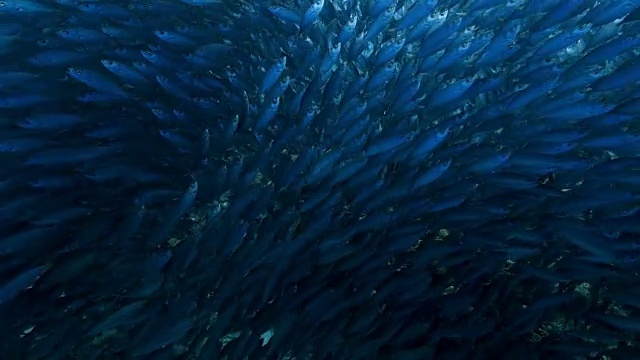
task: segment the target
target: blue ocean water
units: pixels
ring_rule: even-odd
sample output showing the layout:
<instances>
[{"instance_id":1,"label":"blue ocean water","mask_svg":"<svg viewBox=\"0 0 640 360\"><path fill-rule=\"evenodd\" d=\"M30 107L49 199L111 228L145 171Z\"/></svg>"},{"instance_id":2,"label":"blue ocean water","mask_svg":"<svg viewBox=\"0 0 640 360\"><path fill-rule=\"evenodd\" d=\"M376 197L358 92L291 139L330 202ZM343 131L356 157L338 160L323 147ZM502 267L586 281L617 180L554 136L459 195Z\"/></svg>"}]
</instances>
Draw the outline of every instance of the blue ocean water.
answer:
<instances>
[{"instance_id":1,"label":"blue ocean water","mask_svg":"<svg viewBox=\"0 0 640 360\"><path fill-rule=\"evenodd\" d=\"M508 0L281 0L277 1L215 0L7 0L0 2L0 334L0 350L12 359L640 359L640 122L640 2L633 0Z\"/></svg>"}]
</instances>

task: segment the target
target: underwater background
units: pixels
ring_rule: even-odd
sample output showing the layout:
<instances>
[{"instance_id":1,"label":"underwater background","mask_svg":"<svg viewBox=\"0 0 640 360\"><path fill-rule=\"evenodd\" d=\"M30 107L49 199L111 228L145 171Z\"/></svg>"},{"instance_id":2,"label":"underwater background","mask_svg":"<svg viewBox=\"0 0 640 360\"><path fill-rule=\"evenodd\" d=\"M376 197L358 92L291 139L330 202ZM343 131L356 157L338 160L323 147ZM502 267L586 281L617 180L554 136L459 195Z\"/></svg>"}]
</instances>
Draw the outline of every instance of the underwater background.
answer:
<instances>
[{"instance_id":1,"label":"underwater background","mask_svg":"<svg viewBox=\"0 0 640 360\"><path fill-rule=\"evenodd\" d=\"M337 359L425 360L432 359L640 359L640 0L265 0L1 0L0 11L0 351L4 359Z\"/></svg>"}]
</instances>

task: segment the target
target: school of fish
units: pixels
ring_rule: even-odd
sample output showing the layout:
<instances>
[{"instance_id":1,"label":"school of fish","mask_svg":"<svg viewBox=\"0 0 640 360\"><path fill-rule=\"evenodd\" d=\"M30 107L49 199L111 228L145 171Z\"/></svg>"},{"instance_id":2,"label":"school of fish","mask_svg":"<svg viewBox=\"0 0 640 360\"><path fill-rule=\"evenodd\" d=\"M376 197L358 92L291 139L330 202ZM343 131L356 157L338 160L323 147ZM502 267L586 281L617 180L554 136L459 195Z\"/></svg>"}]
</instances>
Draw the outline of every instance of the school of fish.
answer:
<instances>
[{"instance_id":1,"label":"school of fish","mask_svg":"<svg viewBox=\"0 0 640 360\"><path fill-rule=\"evenodd\" d=\"M0 9L0 350L7 359L404 359L639 359L640 351L640 0L276 0L1 0Z\"/></svg>"}]
</instances>

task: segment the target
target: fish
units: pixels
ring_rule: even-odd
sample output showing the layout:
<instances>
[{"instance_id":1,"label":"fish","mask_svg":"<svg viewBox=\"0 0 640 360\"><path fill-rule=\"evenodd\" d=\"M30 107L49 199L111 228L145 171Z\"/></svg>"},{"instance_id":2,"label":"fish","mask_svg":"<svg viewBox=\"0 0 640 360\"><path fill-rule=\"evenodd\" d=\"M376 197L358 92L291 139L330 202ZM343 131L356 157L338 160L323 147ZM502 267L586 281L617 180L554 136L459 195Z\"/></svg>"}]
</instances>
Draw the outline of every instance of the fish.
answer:
<instances>
[{"instance_id":1,"label":"fish","mask_svg":"<svg viewBox=\"0 0 640 360\"><path fill-rule=\"evenodd\" d=\"M332 0L259 2L210 0L154 2L12 0L0 7L5 22L0 26L0 193L0 334L5 340L0 348L15 358L306 358L323 359L400 358L405 359L524 358L633 358L640 350L632 340L638 328L637 274L639 268L640 140L640 92L638 7L635 1L566 1Z\"/></svg>"}]
</instances>

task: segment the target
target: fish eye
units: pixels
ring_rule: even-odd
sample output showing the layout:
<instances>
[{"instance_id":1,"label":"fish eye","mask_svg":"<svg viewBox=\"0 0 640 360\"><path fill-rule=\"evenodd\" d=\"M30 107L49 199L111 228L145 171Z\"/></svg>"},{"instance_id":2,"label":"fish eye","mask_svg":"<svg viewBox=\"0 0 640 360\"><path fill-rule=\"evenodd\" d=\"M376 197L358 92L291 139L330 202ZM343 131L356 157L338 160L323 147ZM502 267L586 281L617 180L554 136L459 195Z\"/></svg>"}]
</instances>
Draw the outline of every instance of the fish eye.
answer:
<instances>
[{"instance_id":1,"label":"fish eye","mask_svg":"<svg viewBox=\"0 0 640 360\"><path fill-rule=\"evenodd\" d=\"M158 35L164 35L162 36L166 35L165 31L160 30L158 31L157 32Z\"/></svg>"},{"instance_id":2,"label":"fish eye","mask_svg":"<svg viewBox=\"0 0 640 360\"><path fill-rule=\"evenodd\" d=\"M437 12L432 12L429 16L430 19L435 19L437 16L438 15Z\"/></svg>"},{"instance_id":3,"label":"fish eye","mask_svg":"<svg viewBox=\"0 0 640 360\"><path fill-rule=\"evenodd\" d=\"M469 48L470 44L470 41L466 40L468 41L466 41L461 44L461 48L464 49Z\"/></svg>"}]
</instances>

